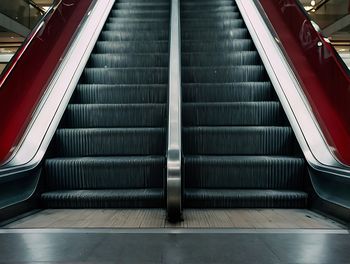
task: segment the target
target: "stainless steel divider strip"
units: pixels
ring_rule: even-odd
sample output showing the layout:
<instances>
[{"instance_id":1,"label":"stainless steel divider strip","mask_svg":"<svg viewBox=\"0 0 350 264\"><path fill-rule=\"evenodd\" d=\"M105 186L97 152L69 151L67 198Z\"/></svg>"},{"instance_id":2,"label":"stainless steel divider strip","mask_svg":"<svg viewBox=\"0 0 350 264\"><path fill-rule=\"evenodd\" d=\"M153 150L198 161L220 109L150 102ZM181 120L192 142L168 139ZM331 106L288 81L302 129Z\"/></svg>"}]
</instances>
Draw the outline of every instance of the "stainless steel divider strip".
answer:
<instances>
[{"instance_id":1,"label":"stainless steel divider strip","mask_svg":"<svg viewBox=\"0 0 350 264\"><path fill-rule=\"evenodd\" d=\"M167 184L166 188L167 192L166 196L167 204L167 214L169 221L177 221L181 219L182 215L182 188L181 165L182 154L181 135L181 53L181 43L180 20L180 9L179 0L171 0L171 7L170 32L170 48L169 71L169 96L168 129L167 161Z\"/></svg>"}]
</instances>

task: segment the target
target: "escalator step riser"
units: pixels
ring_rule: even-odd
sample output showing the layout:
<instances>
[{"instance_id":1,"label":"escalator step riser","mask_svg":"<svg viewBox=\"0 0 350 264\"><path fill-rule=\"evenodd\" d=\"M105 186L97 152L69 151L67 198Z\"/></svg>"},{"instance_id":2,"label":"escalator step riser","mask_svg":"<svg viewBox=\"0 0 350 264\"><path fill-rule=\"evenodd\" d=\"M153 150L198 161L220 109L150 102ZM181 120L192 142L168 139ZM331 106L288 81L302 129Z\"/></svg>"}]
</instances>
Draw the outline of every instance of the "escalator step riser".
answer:
<instances>
[{"instance_id":1,"label":"escalator step riser","mask_svg":"<svg viewBox=\"0 0 350 264\"><path fill-rule=\"evenodd\" d=\"M224 5L223 4L219 5L184 5L186 4L181 5L181 13L183 13L187 11L209 12L237 12L238 10L238 8L230 3Z\"/></svg>"},{"instance_id":2,"label":"escalator step riser","mask_svg":"<svg viewBox=\"0 0 350 264\"><path fill-rule=\"evenodd\" d=\"M182 0L180 4L182 5L180 6L186 5L190 5L194 6L201 5L213 5L222 4L231 3L232 5L236 5L235 1L233 0L214 0L210 1L204 0Z\"/></svg>"},{"instance_id":3,"label":"escalator step riser","mask_svg":"<svg viewBox=\"0 0 350 264\"><path fill-rule=\"evenodd\" d=\"M141 18L133 17L110 17L107 19L107 23L118 24L124 24L140 22L149 23L153 23L153 22L165 24L169 26L169 18L145 17Z\"/></svg>"},{"instance_id":4,"label":"escalator step riser","mask_svg":"<svg viewBox=\"0 0 350 264\"><path fill-rule=\"evenodd\" d=\"M165 103L167 100L167 85L98 85L93 84L85 85L81 84L77 86L77 87L72 100L73 103L90 104L108 104L112 103L116 104L131 103Z\"/></svg>"},{"instance_id":5,"label":"escalator step riser","mask_svg":"<svg viewBox=\"0 0 350 264\"><path fill-rule=\"evenodd\" d=\"M193 30L185 31L183 30L181 34L182 38L182 40L203 40L201 41L209 40L211 41L216 40L216 41L232 39L248 39L249 37L249 33L247 29L230 29L225 31L221 30L213 30L209 31L209 30L205 31Z\"/></svg>"},{"instance_id":6,"label":"escalator step riser","mask_svg":"<svg viewBox=\"0 0 350 264\"><path fill-rule=\"evenodd\" d=\"M62 121L64 127L73 128L87 128L110 127L160 127L166 125L166 114L167 110L165 104L120 104L116 105L100 104L76 104L74 105L70 104L67 109Z\"/></svg>"},{"instance_id":7,"label":"escalator step riser","mask_svg":"<svg viewBox=\"0 0 350 264\"><path fill-rule=\"evenodd\" d=\"M127 155L160 155L164 154L165 148L165 129L161 128L109 128L101 128L99 129L60 129L56 131L54 141L58 156L76 157L81 156L101 156L114 155L118 156Z\"/></svg>"},{"instance_id":8,"label":"escalator step riser","mask_svg":"<svg viewBox=\"0 0 350 264\"><path fill-rule=\"evenodd\" d=\"M163 3L146 3L148 2L142 3L122 3L118 2L120 3L115 3L113 8L116 10L159 10L167 10L169 13L170 5L170 4L165 2Z\"/></svg>"},{"instance_id":9,"label":"escalator step riser","mask_svg":"<svg viewBox=\"0 0 350 264\"><path fill-rule=\"evenodd\" d=\"M104 30L110 31L127 30L133 31L140 30L157 30L155 31L161 30L163 31L168 29L169 27L168 23L151 22L147 22L135 21L134 22L122 23L106 23L104 27Z\"/></svg>"},{"instance_id":10,"label":"escalator step riser","mask_svg":"<svg viewBox=\"0 0 350 264\"><path fill-rule=\"evenodd\" d=\"M169 49L168 41L142 41L144 42L136 41L125 41L121 42L103 41L98 41L95 46L94 51L96 53L102 53L100 54L107 53L168 53Z\"/></svg>"},{"instance_id":11,"label":"escalator step riser","mask_svg":"<svg viewBox=\"0 0 350 264\"><path fill-rule=\"evenodd\" d=\"M295 150L290 148L295 144L295 140L292 131L290 127L192 127L183 129L183 150L185 154L214 155L292 155Z\"/></svg>"},{"instance_id":12,"label":"escalator step riser","mask_svg":"<svg viewBox=\"0 0 350 264\"><path fill-rule=\"evenodd\" d=\"M221 52L213 53L182 53L182 65L187 66L223 66L254 65L258 65L262 64L259 54L255 51L244 51L242 52L233 52L229 53L229 52L225 53Z\"/></svg>"},{"instance_id":13,"label":"escalator step riser","mask_svg":"<svg viewBox=\"0 0 350 264\"><path fill-rule=\"evenodd\" d=\"M192 191L190 190L185 193L184 207L189 208L307 208L307 194L302 192L289 192L265 190L258 191L244 190L230 191L216 190L208 192L204 190Z\"/></svg>"},{"instance_id":14,"label":"escalator step riser","mask_svg":"<svg viewBox=\"0 0 350 264\"><path fill-rule=\"evenodd\" d=\"M199 40L195 41L187 40L182 40L181 46L183 52L214 52L226 50L230 52L239 51L251 51L255 49L253 42L249 39L240 39L235 41L229 40L220 41L220 42L216 41L204 42Z\"/></svg>"},{"instance_id":15,"label":"escalator step riser","mask_svg":"<svg viewBox=\"0 0 350 264\"><path fill-rule=\"evenodd\" d=\"M45 174L48 176L46 180L50 190L65 189L106 189L117 188L121 189L128 188L162 188L164 175L165 162L165 158L160 156L132 157L119 158L113 157L94 158L50 159L45 162Z\"/></svg>"},{"instance_id":16,"label":"escalator step riser","mask_svg":"<svg viewBox=\"0 0 350 264\"><path fill-rule=\"evenodd\" d=\"M189 19L208 18L215 18L219 20L220 19L228 19L226 18L236 19L241 18L241 17L240 13L236 12L224 12L220 11L216 12L209 12L211 11L205 12L196 12L184 11L186 12L181 12L181 19Z\"/></svg>"},{"instance_id":17,"label":"escalator step riser","mask_svg":"<svg viewBox=\"0 0 350 264\"><path fill-rule=\"evenodd\" d=\"M106 69L90 68L86 68L82 76L82 83L107 84L166 84L168 81L168 68L122 68Z\"/></svg>"},{"instance_id":18,"label":"escalator step riser","mask_svg":"<svg viewBox=\"0 0 350 264\"><path fill-rule=\"evenodd\" d=\"M169 55L165 53L161 54L92 54L89 61L88 66L94 68L102 67L106 68L108 67L112 68L123 67L167 67L169 63Z\"/></svg>"},{"instance_id":19,"label":"escalator step riser","mask_svg":"<svg viewBox=\"0 0 350 264\"><path fill-rule=\"evenodd\" d=\"M127 41L140 40L138 41L144 40L148 41L152 40L157 41L168 40L169 38L168 31L139 31L133 32L129 30L119 30L117 31L102 31L99 38L100 41Z\"/></svg>"},{"instance_id":20,"label":"escalator step riser","mask_svg":"<svg viewBox=\"0 0 350 264\"><path fill-rule=\"evenodd\" d=\"M187 104L183 105L183 113L182 117L184 126L255 126L282 125L287 124L283 110L278 102L257 102L253 103L249 102L250 103L201 103Z\"/></svg>"},{"instance_id":21,"label":"escalator step riser","mask_svg":"<svg viewBox=\"0 0 350 264\"><path fill-rule=\"evenodd\" d=\"M212 30L214 28L218 30L224 30L238 28L244 28L245 26L244 21L241 19L231 19L223 20L219 21L215 20L200 19L196 20L186 20L186 19L181 22L181 27L184 29L188 29L192 30L197 29L208 29Z\"/></svg>"},{"instance_id":22,"label":"escalator step riser","mask_svg":"<svg viewBox=\"0 0 350 264\"><path fill-rule=\"evenodd\" d=\"M44 205L48 208L159 208L164 207L164 195L161 189L137 189L133 190L101 190L63 191L51 192L42 194L41 198Z\"/></svg>"},{"instance_id":23,"label":"escalator step riser","mask_svg":"<svg viewBox=\"0 0 350 264\"><path fill-rule=\"evenodd\" d=\"M185 158L184 162L186 179L185 188L214 188L223 189L227 188L246 189L302 189L305 185L304 179L305 167L304 160L300 158L280 157L273 157L259 156L255 157L237 156L190 156Z\"/></svg>"},{"instance_id":24,"label":"escalator step riser","mask_svg":"<svg viewBox=\"0 0 350 264\"><path fill-rule=\"evenodd\" d=\"M243 83L217 84L182 84L182 97L184 102L238 102L271 101L274 96L274 91L272 86L270 82L247 82Z\"/></svg>"},{"instance_id":25,"label":"escalator step riser","mask_svg":"<svg viewBox=\"0 0 350 264\"><path fill-rule=\"evenodd\" d=\"M268 79L264 66L235 66L231 67L182 67L182 83L222 83L243 82L247 81L251 82L262 81L267 81Z\"/></svg>"},{"instance_id":26,"label":"escalator step riser","mask_svg":"<svg viewBox=\"0 0 350 264\"><path fill-rule=\"evenodd\" d=\"M164 18L168 19L170 15L170 12L167 10L150 10L146 11L142 10L113 10L112 9L110 18Z\"/></svg>"},{"instance_id":27,"label":"escalator step riser","mask_svg":"<svg viewBox=\"0 0 350 264\"><path fill-rule=\"evenodd\" d=\"M118 0L117 4L118 3L135 4L141 4L145 3L145 0ZM147 0L147 3L152 4L160 3L161 4L169 4L169 0Z\"/></svg>"}]
</instances>

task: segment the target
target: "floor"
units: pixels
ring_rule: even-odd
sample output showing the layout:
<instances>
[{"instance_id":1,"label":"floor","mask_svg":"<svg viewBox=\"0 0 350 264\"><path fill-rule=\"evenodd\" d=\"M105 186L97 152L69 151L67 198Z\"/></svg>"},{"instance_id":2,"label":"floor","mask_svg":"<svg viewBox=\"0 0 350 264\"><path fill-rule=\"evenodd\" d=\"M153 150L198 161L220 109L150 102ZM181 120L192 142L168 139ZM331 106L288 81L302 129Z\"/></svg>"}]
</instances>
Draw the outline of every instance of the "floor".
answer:
<instances>
[{"instance_id":1,"label":"floor","mask_svg":"<svg viewBox=\"0 0 350 264\"><path fill-rule=\"evenodd\" d=\"M170 233L152 233L138 232L132 233L104 230L97 230L88 233L83 230L72 232L65 230L29 230L1 229L0 234L0 263L129 263L179 263L183 264L190 263L249 263L270 264L277 263L300 264L341 264L350 263L350 236L348 232L335 233L304 231L300 233L258 233L245 231L236 233L208 233L204 232Z\"/></svg>"},{"instance_id":2,"label":"floor","mask_svg":"<svg viewBox=\"0 0 350 264\"><path fill-rule=\"evenodd\" d=\"M343 225L320 215L312 211L300 209L243 209L211 210L199 209L201 210L184 210L184 221L177 224L172 224L166 221L166 215L165 211L160 209L137 210L128 210L114 209L102 210L70 209L58 210L50 209L38 212L4 226L1 228L19 228L23 229L28 228L229 228L268 229L274 228L285 229L347 229Z\"/></svg>"}]
</instances>

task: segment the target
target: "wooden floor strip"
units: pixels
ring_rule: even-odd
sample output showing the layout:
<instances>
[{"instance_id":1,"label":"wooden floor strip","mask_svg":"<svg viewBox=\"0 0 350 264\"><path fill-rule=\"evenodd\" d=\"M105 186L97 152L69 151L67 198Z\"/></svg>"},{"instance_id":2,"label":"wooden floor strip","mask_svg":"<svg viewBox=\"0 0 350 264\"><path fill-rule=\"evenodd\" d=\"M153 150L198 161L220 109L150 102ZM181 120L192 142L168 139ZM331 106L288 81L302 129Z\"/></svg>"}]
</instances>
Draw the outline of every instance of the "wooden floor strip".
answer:
<instances>
[{"instance_id":1,"label":"wooden floor strip","mask_svg":"<svg viewBox=\"0 0 350 264\"><path fill-rule=\"evenodd\" d=\"M207 209L193 209L183 210L184 221L177 223L170 223L166 221L166 212L162 209L56 209L47 209L21 219L5 226L2 228L243 228L264 229L279 228L290 229L347 229L343 225L314 212L309 210L295 209L217 209L213 210Z\"/></svg>"}]
</instances>

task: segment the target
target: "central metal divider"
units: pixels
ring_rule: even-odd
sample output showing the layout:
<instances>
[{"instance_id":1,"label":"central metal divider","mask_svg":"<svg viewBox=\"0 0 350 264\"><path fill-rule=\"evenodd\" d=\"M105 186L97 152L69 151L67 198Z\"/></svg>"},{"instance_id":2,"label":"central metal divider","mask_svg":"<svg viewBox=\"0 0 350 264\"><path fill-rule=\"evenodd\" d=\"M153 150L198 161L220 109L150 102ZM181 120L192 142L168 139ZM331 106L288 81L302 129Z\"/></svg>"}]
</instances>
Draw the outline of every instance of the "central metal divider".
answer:
<instances>
[{"instance_id":1,"label":"central metal divider","mask_svg":"<svg viewBox=\"0 0 350 264\"><path fill-rule=\"evenodd\" d=\"M168 124L168 134L167 157L167 187L167 215L169 221L174 222L181 220L182 216L182 185L181 166L182 156L181 133L181 64L181 53L180 8L179 0L172 0L171 3L170 38L170 48L169 71L169 101Z\"/></svg>"}]
</instances>

